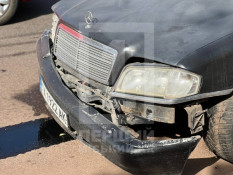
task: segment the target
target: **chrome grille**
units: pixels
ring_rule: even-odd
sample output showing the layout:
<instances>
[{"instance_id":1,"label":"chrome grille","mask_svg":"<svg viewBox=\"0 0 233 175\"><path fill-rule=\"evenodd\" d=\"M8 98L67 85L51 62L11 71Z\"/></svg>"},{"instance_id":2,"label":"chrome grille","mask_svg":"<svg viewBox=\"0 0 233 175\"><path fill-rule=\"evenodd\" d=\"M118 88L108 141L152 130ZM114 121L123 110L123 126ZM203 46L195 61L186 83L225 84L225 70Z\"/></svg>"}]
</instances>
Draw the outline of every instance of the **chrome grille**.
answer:
<instances>
[{"instance_id":1,"label":"chrome grille","mask_svg":"<svg viewBox=\"0 0 233 175\"><path fill-rule=\"evenodd\" d=\"M109 47L80 34L61 24L60 24L58 28L55 42L54 47L54 53L57 57L60 60L76 71L82 74L87 77L108 85L108 81L112 67L115 61L117 55L117 51Z\"/></svg>"}]
</instances>

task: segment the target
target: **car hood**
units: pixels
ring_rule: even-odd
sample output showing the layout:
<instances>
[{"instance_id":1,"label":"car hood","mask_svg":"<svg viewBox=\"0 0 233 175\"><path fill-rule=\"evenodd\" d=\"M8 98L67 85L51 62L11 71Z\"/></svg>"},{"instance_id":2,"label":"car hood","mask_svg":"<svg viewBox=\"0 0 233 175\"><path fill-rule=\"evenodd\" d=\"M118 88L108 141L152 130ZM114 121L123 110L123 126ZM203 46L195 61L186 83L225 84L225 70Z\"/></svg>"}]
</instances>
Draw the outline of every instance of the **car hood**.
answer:
<instances>
[{"instance_id":1,"label":"car hood","mask_svg":"<svg viewBox=\"0 0 233 175\"><path fill-rule=\"evenodd\" d=\"M202 84L199 94L205 93L216 92L233 88L232 66L233 62L233 0L222 1L204 0L196 0L192 1L188 0L62 0L53 6L53 9L63 23L89 37L113 48L118 51L118 55L112 69L108 85L113 86L126 64L137 62L152 62L166 64L172 66L181 68L197 74L202 77ZM93 13L94 24L89 27L85 21L85 17L89 12Z\"/></svg>"},{"instance_id":2,"label":"car hood","mask_svg":"<svg viewBox=\"0 0 233 175\"><path fill-rule=\"evenodd\" d=\"M125 51L129 57L140 57L155 61L172 65L176 65L186 56L190 53L232 32L233 26L233 0L226 1L198 0L193 1L185 0L135 0L97 0L62 0L53 6L53 9L64 22L92 38L101 42L112 46L119 50L121 49L116 43L124 43ZM86 28L85 16L89 10L97 20L90 28Z\"/></svg>"}]
</instances>

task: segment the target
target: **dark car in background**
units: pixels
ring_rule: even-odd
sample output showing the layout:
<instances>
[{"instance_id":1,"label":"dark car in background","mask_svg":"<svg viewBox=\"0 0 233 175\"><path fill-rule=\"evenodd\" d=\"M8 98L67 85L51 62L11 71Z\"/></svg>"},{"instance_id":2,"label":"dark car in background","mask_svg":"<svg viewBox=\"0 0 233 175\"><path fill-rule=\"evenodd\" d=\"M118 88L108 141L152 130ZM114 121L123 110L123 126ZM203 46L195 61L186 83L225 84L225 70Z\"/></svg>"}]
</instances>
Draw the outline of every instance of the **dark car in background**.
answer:
<instances>
[{"instance_id":1,"label":"dark car in background","mask_svg":"<svg viewBox=\"0 0 233 175\"><path fill-rule=\"evenodd\" d=\"M44 33L37 43L37 52L40 68L40 90L53 117L69 134L96 149L110 160L129 172L137 174L181 174L185 164L190 154L196 146L202 135L209 148L218 156L233 163L233 102L232 98L233 84L233 0L224 1L198 0L194 1L166 0L137 0L131 1L111 0L89 0L85 1L77 0L63 0L54 5L53 28ZM170 136L165 138L164 131Z\"/></svg>"},{"instance_id":2,"label":"dark car in background","mask_svg":"<svg viewBox=\"0 0 233 175\"><path fill-rule=\"evenodd\" d=\"M0 0L0 25L6 24L9 20L11 20L13 16L14 16L16 12L20 2L25 2L30 0Z\"/></svg>"}]
</instances>

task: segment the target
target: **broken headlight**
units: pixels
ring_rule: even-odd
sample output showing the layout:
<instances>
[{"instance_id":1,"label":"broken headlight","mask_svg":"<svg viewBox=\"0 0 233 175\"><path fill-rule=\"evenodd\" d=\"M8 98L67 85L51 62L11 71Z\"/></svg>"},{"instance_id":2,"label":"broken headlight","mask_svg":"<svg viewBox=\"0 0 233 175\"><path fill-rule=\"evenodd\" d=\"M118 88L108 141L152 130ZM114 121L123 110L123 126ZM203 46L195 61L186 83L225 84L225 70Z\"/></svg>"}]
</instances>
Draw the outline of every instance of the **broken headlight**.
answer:
<instances>
[{"instance_id":1,"label":"broken headlight","mask_svg":"<svg viewBox=\"0 0 233 175\"><path fill-rule=\"evenodd\" d=\"M55 39L56 30L59 20L59 19L56 14L53 14L53 18L51 32L51 39L53 43Z\"/></svg>"},{"instance_id":2,"label":"broken headlight","mask_svg":"<svg viewBox=\"0 0 233 175\"><path fill-rule=\"evenodd\" d=\"M182 69L168 67L155 65L144 64L142 65L138 65L134 66L134 65L127 66L121 75L116 85L116 92L140 95L147 96L160 97L168 99L180 98L197 94L200 88L201 80L200 76Z\"/></svg>"}]
</instances>

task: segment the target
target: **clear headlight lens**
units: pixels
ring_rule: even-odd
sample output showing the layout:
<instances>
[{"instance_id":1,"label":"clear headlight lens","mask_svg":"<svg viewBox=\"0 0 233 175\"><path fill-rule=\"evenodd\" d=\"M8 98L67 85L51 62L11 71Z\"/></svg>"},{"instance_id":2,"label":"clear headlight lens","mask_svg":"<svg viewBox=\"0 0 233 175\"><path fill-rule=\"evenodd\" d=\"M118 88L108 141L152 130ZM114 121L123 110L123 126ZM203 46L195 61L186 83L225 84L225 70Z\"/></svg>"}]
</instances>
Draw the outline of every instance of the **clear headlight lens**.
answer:
<instances>
[{"instance_id":1,"label":"clear headlight lens","mask_svg":"<svg viewBox=\"0 0 233 175\"><path fill-rule=\"evenodd\" d=\"M116 92L120 92L124 93L140 95L147 96L161 97L169 99L179 98L193 95L198 93L200 87L201 81L201 77L193 73L180 69L167 67L163 67L146 65L140 66L129 66L125 69L117 83L116 88Z\"/></svg>"},{"instance_id":2,"label":"clear headlight lens","mask_svg":"<svg viewBox=\"0 0 233 175\"><path fill-rule=\"evenodd\" d=\"M53 14L53 18L51 32L51 39L54 43L56 33L56 29L59 21L59 19L56 14Z\"/></svg>"}]
</instances>

